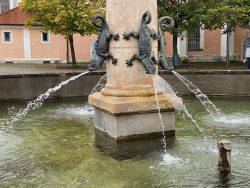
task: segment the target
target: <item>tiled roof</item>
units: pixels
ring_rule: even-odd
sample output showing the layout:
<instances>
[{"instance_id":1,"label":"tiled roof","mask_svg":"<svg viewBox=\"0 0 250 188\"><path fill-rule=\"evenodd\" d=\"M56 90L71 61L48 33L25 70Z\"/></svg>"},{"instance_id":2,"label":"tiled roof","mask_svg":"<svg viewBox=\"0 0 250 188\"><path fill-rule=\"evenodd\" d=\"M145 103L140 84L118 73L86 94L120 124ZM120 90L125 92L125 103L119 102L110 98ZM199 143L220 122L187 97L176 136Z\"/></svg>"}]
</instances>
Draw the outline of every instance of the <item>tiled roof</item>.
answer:
<instances>
[{"instance_id":1,"label":"tiled roof","mask_svg":"<svg viewBox=\"0 0 250 188\"><path fill-rule=\"evenodd\" d=\"M17 8L12 9L1 14L0 15L0 25L25 25L26 21L31 18L34 17L30 14L26 13L22 11L21 10L19 7L15 7Z\"/></svg>"}]
</instances>

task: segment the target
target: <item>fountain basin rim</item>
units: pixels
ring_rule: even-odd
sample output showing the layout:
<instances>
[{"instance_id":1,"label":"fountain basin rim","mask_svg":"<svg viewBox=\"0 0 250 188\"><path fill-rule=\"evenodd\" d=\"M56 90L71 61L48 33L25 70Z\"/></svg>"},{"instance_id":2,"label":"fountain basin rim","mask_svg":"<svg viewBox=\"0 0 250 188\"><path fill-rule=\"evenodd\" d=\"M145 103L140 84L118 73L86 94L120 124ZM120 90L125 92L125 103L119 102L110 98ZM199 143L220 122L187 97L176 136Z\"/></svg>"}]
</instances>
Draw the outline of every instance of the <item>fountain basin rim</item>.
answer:
<instances>
[{"instance_id":1,"label":"fountain basin rim","mask_svg":"<svg viewBox=\"0 0 250 188\"><path fill-rule=\"evenodd\" d=\"M174 70L180 74L185 75L239 75L250 74L250 70ZM158 73L160 75L167 75L172 74L172 72L168 70L159 70Z\"/></svg>"}]
</instances>

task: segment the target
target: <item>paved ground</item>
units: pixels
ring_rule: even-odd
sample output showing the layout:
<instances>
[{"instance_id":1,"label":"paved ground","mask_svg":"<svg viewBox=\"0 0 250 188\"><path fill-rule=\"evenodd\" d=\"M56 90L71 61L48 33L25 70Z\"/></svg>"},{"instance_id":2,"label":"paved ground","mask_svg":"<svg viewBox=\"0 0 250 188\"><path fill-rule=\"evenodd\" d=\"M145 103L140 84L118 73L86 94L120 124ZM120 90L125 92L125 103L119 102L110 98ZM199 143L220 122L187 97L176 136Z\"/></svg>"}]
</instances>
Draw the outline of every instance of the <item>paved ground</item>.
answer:
<instances>
[{"instance_id":1,"label":"paved ground","mask_svg":"<svg viewBox=\"0 0 250 188\"><path fill-rule=\"evenodd\" d=\"M70 67L66 69L57 69L55 64L0 64L0 75L9 75L30 74L50 74L54 73L58 74L63 73L79 73L85 71L82 69L70 69ZM233 63L228 67L225 66L225 63L192 63L188 64L184 64L180 67L175 70L182 70L187 71L208 70L247 70L246 68L246 64L240 63Z\"/></svg>"},{"instance_id":2,"label":"paved ground","mask_svg":"<svg viewBox=\"0 0 250 188\"><path fill-rule=\"evenodd\" d=\"M231 62L229 65L229 67L227 67L225 62L214 62L210 63L204 62L191 62L193 63L188 63L182 64L180 68L177 68L177 70L246 70L247 65L245 63L237 62Z\"/></svg>"},{"instance_id":3,"label":"paved ground","mask_svg":"<svg viewBox=\"0 0 250 188\"><path fill-rule=\"evenodd\" d=\"M52 64L47 65L37 64L0 64L0 75L9 75L28 74L42 74L59 73L57 74L64 73L79 73L84 71L85 70L73 69L56 69L56 65Z\"/></svg>"}]
</instances>

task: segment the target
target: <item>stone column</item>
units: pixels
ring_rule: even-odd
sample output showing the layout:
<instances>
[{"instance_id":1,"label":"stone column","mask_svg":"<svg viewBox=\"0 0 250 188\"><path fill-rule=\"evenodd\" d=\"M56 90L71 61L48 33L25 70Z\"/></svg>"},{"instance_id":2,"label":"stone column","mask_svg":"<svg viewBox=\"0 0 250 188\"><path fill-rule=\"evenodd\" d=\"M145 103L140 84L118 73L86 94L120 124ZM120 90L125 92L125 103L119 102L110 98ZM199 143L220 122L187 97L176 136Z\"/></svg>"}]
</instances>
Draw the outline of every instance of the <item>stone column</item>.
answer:
<instances>
[{"instance_id":1,"label":"stone column","mask_svg":"<svg viewBox=\"0 0 250 188\"><path fill-rule=\"evenodd\" d=\"M110 61L106 62L107 74L107 83L104 89L99 93L89 96L89 103L96 108L96 128L116 139L127 139L144 135L159 133L161 134L162 129L159 120L153 80L153 75L146 74L144 67L139 61L133 61L133 67L127 67L126 60L129 60L136 52L138 55L138 39L131 38L129 41L123 40L123 33L125 32L138 31L141 22L142 16L148 10L152 16L152 20L149 26L152 29L157 32L158 23L157 14L157 0L107 0L107 11L106 16L108 25L110 30L120 35L120 41L116 42L112 41L110 45L110 51L118 61L117 66L114 66ZM173 133L174 129L174 109L165 96L158 92L162 114L166 125L164 130ZM152 53L157 59L157 47L158 45L156 40L152 40Z\"/></svg>"},{"instance_id":2,"label":"stone column","mask_svg":"<svg viewBox=\"0 0 250 188\"><path fill-rule=\"evenodd\" d=\"M106 94L115 95L115 97L118 93L121 95L136 95L140 91L144 92L151 95L154 91L152 90L153 86L151 75L147 75L143 65L139 62L134 61L134 65L130 68L125 64L126 60L130 59L135 53L138 53L138 40L133 38L128 41L122 39L123 32L138 31L140 26L142 15L148 10L152 15L152 20L149 27L157 31L157 0L107 0L107 21L109 25L109 29L115 32L120 34L121 38L120 42L112 42L110 46L110 50L118 60L118 65L114 66L110 63L107 64L107 83L106 87L104 91ZM153 54L157 57L157 41L152 40L153 48Z\"/></svg>"}]
</instances>

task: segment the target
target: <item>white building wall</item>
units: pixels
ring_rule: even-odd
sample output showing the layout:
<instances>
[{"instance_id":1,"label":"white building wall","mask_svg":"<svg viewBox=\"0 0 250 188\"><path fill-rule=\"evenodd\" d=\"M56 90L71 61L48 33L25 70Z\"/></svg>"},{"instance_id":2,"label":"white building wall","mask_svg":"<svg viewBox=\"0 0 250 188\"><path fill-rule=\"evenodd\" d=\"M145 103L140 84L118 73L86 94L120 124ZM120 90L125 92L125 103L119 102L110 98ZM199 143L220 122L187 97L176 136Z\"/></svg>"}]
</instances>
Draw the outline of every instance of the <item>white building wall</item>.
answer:
<instances>
[{"instance_id":1,"label":"white building wall","mask_svg":"<svg viewBox=\"0 0 250 188\"><path fill-rule=\"evenodd\" d=\"M222 57L226 57L226 53L227 39L227 34L223 34L224 30L221 30L221 55Z\"/></svg>"},{"instance_id":2,"label":"white building wall","mask_svg":"<svg viewBox=\"0 0 250 188\"><path fill-rule=\"evenodd\" d=\"M24 48L24 55L26 60L30 60L31 58L31 43L30 34L30 30L24 29L23 32Z\"/></svg>"},{"instance_id":3,"label":"white building wall","mask_svg":"<svg viewBox=\"0 0 250 188\"><path fill-rule=\"evenodd\" d=\"M223 34L224 30L221 30L222 35L221 36L221 55L222 57L226 57L227 43L227 34ZM234 55L234 32L233 32L229 34L229 54L230 56Z\"/></svg>"},{"instance_id":4,"label":"white building wall","mask_svg":"<svg viewBox=\"0 0 250 188\"><path fill-rule=\"evenodd\" d=\"M182 57L186 57L187 55L187 38L184 34L183 36L178 38L177 44L177 48L179 56Z\"/></svg>"},{"instance_id":5,"label":"white building wall","mask_svg":"<svg viewBox=\"0 0 250 188\"><path fill-rule=\"evenodd\" d=\"M205 35L205 30L200 28L200 47L203 51L204 49L204 45L205 37L204 39Z\"/></svg>"},{"instance_id":6,"label":"white building wall","mask_svg":"<svg viewBox=\"0 0 250 188\"><path fill-rule=\"evenodd\" d=\"M15 7L14 4L14 0L9 0L10 8L11 9L13 9Z\"/></svg>"}]
</instances>

